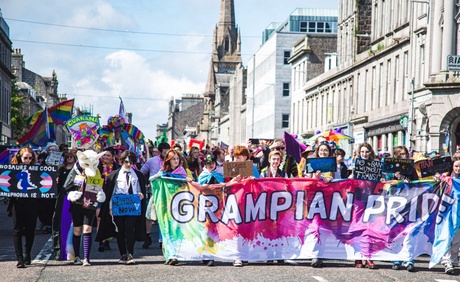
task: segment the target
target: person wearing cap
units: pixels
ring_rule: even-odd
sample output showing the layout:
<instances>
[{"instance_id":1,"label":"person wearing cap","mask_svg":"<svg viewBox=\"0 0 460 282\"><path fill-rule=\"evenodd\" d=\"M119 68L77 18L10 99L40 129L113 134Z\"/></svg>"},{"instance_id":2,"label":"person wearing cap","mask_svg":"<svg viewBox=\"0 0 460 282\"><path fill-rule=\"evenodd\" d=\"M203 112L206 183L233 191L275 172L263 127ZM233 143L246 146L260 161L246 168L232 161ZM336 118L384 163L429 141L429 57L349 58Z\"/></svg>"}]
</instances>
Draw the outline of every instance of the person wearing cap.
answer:
<instances>
[{"instance_id":1,"label":"person wearing cap","mask_svg":"<svg viewBox=\"0 0 460 282\"><path fill-rule=\"evenodd\" d=\"M313 146L308 145L306 149L301 154L301 159L298 165L298 177L304 177L307 175L304 175L304 169L306 165L307 158L313 157L314 151Z\"/></svg>"}]
</instances>

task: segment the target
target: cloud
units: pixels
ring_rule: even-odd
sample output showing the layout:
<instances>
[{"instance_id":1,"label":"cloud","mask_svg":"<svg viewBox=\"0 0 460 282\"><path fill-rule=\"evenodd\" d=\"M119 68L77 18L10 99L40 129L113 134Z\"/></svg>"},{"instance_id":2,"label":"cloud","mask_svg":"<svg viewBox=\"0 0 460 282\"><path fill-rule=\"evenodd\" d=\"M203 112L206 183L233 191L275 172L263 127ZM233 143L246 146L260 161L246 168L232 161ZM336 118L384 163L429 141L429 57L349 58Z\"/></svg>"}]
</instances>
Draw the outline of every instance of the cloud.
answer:
<instances>
[{"instance_id":1,"label":"cloud","mask_svg":"<svg viewBox=\"0 0 460 282\"><path fill-rule=\"evenodd\" d=\"M156 125L167 121L170 97L179 98L185 93L202 93L205 87L204 83L196 83L183 76L177 76L164 70L155 68L144 58L135 52L127 51L117 51L106 56L101 69L101 76L89 75L75 82L73 86L77 96L82 95L78 100L94 105L95 110L94 114L101 114L101 125L105 124L109 116L118 114L119 106L119 95L123 100L126 111L133 113L133 122L149 139L154 139L156 135Z\"/></svg>"}]
</instances>

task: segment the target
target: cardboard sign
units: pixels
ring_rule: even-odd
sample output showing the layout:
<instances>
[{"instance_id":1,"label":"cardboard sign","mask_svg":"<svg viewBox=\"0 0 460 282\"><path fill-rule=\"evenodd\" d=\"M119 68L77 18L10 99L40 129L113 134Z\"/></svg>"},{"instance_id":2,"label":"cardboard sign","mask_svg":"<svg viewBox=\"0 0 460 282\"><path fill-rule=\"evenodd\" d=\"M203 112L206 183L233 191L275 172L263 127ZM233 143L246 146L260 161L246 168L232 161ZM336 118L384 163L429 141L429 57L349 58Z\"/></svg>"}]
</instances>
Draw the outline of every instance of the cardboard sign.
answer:
<instances>
[{"instance_id":1,"label":"cardboard sign","mask_svg":"<svg viewBox=\"0 0 460 282\"><path fill-rule=\"evenodd\" d=\"M82 197L83 197L82 207L87 209L96 210L98 206L97 197L98 192L102 190L102 187L104 183L104 179L99 177L87 177L86 183L86 187Z\"/></svg>"},{"instance_id":2,"label":"cardboard sign","mask_svg":"<svg viewBox=\"0 0 460 282\"><path fill-rule=\"evenodd\" d=\"M398 172L403 175L410 175L413 173L414 167L414 160L412 159L408 159L388 158L384 158L383 167L382 171L385 172L394 173Z\"/></svg>"},{"instance_id":3,"label":"cardboard sign","mask_svg":"<svg viewBox=\"0 0 460 282\"><path fill-rule=\"evenodd\" d=\"M61 152L55 151L51 151L45 160L46 164L53 165L57 166L60 165L61 159L63 153Z\"/></svg>"},{"instance_id":4,"label":"cardboard sign","mask_svg":"<svg viewBox=\"0 0 460 282\"><path fill-rule=\"evenodd\" d=\"M116 194L112 196L112 214L115 216L137 216L141 215L141 202L139 196L136 194Z\"/></svg>"},{"instance_id":5,"label":"cardboard sign","mask_svg":"<svg viewBox=\"0 0 460 282\"><path fill-rule=\"evenodd\" d=\"M382 169L383 163L380 161L357 158L355 161L355 167L353 172L354 178L355 179L363 180L367 180L375 182L379 182L382 177Z\"/></svg>"},{"instance_id":6,"label":"cardboard sign","mask_svg":"<svg viewBox=\"0 0 460 282\"><path fill-rule=\"evenodd\" d=\"M251 161L237 162L224 162L224 177L234 177L239 175L244 176L253 176L253 161L249 160Z\"/></svg>"},{"instance_id":7,"label":"cardboard sign","mask_svg":"<svg viewBox=\"0 0 460 282\"><path fill-rule=\"evenodd\" d=\"M452 167L452 161L450 156L446 157L422 161L419 163L422 176L422 177L433 176L437 173L437 172L441 174L450 171Z\"/></svg>"},{"instance_id":8,"label":"cardboard sign","mask_svg":"<svg viewBox=\"0 0 460 282\"><path fill-rule=\"evenodd\" d=\"M317 171L326 172L335 172L337 169L336 158L334 157L325 157L323 158L307 158L306 160L306 164L305 168L307 173L312 173Z\"/></svg>"},{"instance_id":9,"label":"cardboard sign","mask_svg":"<svg viewBox=\"0 0 460 282\"><path fill-rule=\"evenodd\" d=\"M57 166L41 165L23 165L1 164L0 167L0 196L7 197L32 198L56 198L57 194L57 186L56 179L58 175L58 170Z\"/></svg>"}]
</instances>

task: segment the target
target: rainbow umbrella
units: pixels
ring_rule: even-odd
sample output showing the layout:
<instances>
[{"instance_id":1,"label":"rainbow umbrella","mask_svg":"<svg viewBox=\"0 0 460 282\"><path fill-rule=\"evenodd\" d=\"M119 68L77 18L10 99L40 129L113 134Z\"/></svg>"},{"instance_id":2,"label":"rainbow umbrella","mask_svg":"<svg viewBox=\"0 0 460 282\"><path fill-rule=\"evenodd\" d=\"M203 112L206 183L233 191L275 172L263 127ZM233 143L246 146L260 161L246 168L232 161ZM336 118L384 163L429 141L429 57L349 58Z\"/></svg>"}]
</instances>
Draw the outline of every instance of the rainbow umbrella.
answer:
<instances>
[{"instance_id":1,"label":"rainbow umbrella","mask_svg":"<svg viewBox=\"0 0 460 282\"><path fill-rule=\"evenodd\" d=\"M326 131L317 134L307 139L306 141L311 142L316 140L316 138L321 137L319 136L325 137L327 141L332 141L337 142L340 140L351 140L352 138L352 137L336 131Z\"/></svg>"}]
</instances>

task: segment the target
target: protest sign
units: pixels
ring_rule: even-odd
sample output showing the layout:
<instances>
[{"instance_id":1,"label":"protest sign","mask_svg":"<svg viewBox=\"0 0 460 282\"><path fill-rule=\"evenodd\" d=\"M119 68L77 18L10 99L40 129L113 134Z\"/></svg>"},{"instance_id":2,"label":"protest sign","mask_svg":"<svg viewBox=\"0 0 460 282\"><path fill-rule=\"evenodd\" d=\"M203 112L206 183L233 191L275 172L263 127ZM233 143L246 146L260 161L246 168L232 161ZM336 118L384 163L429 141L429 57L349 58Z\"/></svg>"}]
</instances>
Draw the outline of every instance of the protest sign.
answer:
<instances>
[{"instance_id":1,"label":"protest sign","mask_svg":"<svg viewBox=\"0 0 460 282\"><path fill-rule=\"evenodd\" d=\"M422 161L419 163L422 176L422 177L433 176L437 173L441 174L450 171L452 167L452 161L450 156L445 157Z\"/></svg>"},{"instance_id":2,"label":"protest sign","mask_svg":"<svg viewBox=\"0 0 460 282\"><path fill-rule=\"evenodd\" d=\"M253 174L253 161L244 161L242 162L224 162L223 169L224 167L224 177L234 177L239 175L244 176L252 176Z\"/></svg>"},{"instance_id":3,"label":"protest sign","mask_svg":"<svg viewBox=\"0 0 460 282\"><path fill-rule=\"evenodd\" d=\"M32 198L55 198L57 195L57 185L56 180L58 173L57 166L45 165L26 165L0 164L0 196L7 197Z\"/></svg>"},{"instance_id":4,"label":"protest sign","mask_svg":"<svg viewBox=\"0 0 460 282\"><path fill-rule=\"evenodd\" d=\"M326 172L335 172L337 169L336 158L334 157L327 157L323 158L307 158L306 161L306 172L308 173L312 173L317 171Z\"/></svg>"},{"instance_id":5,"label":"protest sign","mask_svg":"<svg viewBox=\"0 0 460 282\"><path fill-rule=\"evenodd\" d=\"M387 158L386 158L384 158L383 166L382 171L384 172L388 172L393 173L398 172L401 174L405 175L409 175L413 173L414 169L414 160L412 159Z\"/></svg>"},{"instance_id":6,"label":"protest sign","mask_svg":"<svg viewBox=\"0 0 460 282\"><path fill-rule=\"evenodd\" d=\"M357 158L355 161L355 167L353 172L354 178L355 179L363 180L367 180L377 182L382 178L382 162L380 161Z\"/></svg>"},{"instance_id":7,"label":"protest sign","mask_svg":"<svg viewBox=\"0 0 460 282\"><path fill-rule=\"evenodd\" d=\"M62 155L62 152L56 151L50 151L45 161L46 163L46 164L58 166L60 164Z\"/></svg>"},{"instance_id":8,"label":"protest sign","mask_svg":"<svg viewBox=\"0 0 460 282\"><path fill-rule=\"evenodd\" d=\"M114 216L137 216L141 214L141 202L139 196L136 194L117 194L112 196L112 212Z\"/></svg>"},{"instance_id":9,"label":"protest sign","mask_svg":"<svg viewBox=\"0 0 460 282\"><path fill-rule=\"evenodd\" d=\"M96 210L98 206L97 197L98 192L102 190L102 187L104 183L104 179L100 177L87 177L86 186L83 194L83 198L82 207L89 209Z\"/></svg>"}]
</instances>

